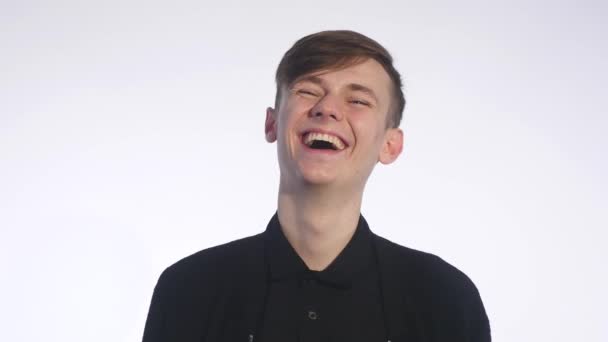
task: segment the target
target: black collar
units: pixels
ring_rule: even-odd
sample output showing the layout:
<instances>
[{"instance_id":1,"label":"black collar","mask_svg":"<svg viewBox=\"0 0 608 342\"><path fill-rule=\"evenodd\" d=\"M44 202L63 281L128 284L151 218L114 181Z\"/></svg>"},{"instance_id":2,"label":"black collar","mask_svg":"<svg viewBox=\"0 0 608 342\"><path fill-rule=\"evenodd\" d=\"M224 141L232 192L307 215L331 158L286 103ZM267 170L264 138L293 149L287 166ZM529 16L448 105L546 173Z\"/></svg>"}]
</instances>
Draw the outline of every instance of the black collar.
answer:
<instances>
[{"instance_id":1,"label":"black collar","mask_svg":"<svg viewBox=\"0 0 608 342\"><path fill-rule=\"evenodd\" d=\"M416 326L403 325L403 317L399 313L403 311L406 298L402 295L407 284L396 280L406 277L412 258L405 259L400 246L374 234L369 228L367 223L361 215L353 237L347 246L331 265L319 274L334 268L339 270L343 268L349 269L348 265L357 266L357 262L363 261L361 265L369 264L369 259L364 256L371 252L372 256L372 265L376 266L378 283L381 290L381 301L383 308L383 316L387 334L386 338L389 342L399 336L405 336L408 332L416 333ZM258 235L264 243L260 248L256 248L245 262L248 266L245 272L244 292L247 298L243 306L248 328L248 341L263 341L263 337L256 334L261 331L265 314L270 284L272 280L270 268L274 267L275 275L277 270L285 269L278 260L282 260L281 245L283 253L291 253L291 259L300 262L306 271L310 271L295 252L282 233L276 212L264 232ZM266 267L265 272L259 272L260 267ZM369 244L359 242L367 240ZM367 267L358 267L362 271ZM347 267L339 266L346 263ZM371 251L366 249L371 245ZM411 318L411 322L418 321ZM286 262L287 267L291 264ZM359 274L355 272L350 275ZM412 340L416 339L414 334Z\"/></svg>"},{"instance_id":2,"label":"black collar","mask_svg":"<svg viewBox=\"0 0 608 342\"><path fill-rule=\"evenodd\" d=\"M350 287L355 280L374 265L374 256L372 236L368 225L361 214L354 235L345 247L331 264L325 269L321 271L314 271L309 269L293 248L283 233L278 217L276 212L268 224L265 234L267 238L269 271L270 281L315 279L332 287L345 289Z\"/></svg>"}]
</instances>

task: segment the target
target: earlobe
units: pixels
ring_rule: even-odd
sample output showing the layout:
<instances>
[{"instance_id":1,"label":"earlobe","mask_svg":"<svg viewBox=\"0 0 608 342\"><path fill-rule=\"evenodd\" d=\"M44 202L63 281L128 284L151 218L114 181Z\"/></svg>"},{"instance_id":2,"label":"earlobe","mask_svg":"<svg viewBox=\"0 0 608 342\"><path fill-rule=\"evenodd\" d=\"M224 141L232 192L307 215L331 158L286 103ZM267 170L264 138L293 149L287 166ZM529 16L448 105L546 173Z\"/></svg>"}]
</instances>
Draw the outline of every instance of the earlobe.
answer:
<instances>
[{"instance_id":1,"label":"earlobe","mask_svg":"<svg viewBox=\"0 0 608 342\"><path fill-rule=\"evenodd\" d=\"M270 143L276 141L277 137L276 128L277 130L276 119L276 112L273 108L269 107L268 107L266 111L265 130L265 136L266 140Z\"/></svg>"},{"instance_id":2,"label":"earlobe","mask_svg":"<svg viewBox=\"0 0 608 342\"><path fill-rule=\"evenodd\" d=\"M398 158L402 151L403 147L403 131L398 128L392 128L387 131L385 138L384 144L380 153L379 160L382 164L389 164L393 162Z\"/></svg>"}]
</instances>

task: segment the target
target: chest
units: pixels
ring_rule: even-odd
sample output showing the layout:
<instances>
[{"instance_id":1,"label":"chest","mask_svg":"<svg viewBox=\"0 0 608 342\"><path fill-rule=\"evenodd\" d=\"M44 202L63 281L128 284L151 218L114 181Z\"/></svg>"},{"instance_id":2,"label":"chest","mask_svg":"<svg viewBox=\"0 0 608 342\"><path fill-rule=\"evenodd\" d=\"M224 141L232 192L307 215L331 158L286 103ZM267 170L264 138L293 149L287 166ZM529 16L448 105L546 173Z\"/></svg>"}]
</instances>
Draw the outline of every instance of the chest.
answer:
<instances>
[{"instance_id":1,"label":"chest","mask_svg":"<svg viewBox=\"0 0 608 342\"><path fill-rule=\"evenodd\" d=\"M354 282L349 288L336 288L322 284L314 280L298 281L285 281L272 284L270 288L258 341L271 342L279 341L284 342L303 342L310 341L321 342L344 341L386 341L386 327L379 288L373 277L367 277Z\"/></svg>"}]
</instances>

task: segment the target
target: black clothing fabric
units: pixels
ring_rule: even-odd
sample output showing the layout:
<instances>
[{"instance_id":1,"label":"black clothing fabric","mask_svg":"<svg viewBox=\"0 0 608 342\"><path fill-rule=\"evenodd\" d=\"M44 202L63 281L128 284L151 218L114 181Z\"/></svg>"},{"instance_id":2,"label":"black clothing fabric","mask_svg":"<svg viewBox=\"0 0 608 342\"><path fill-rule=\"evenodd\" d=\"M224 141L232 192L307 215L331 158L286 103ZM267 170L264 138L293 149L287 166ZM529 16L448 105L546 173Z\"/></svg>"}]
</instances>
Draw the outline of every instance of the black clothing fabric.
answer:
<instances>
[{"instance_id":1,"label":"black clothing fabric","mask_svg":"<svg viewBox=\"0 0 608 342\"><path fill-rule=\"evenodd\" d=\"M264 232L259 234L206 249L183 259L166 269L162 274L154 290L142 342L238 341L257 342L289 341L442 342L491 342L490 328L487 316L477 289L466 275L436 256L398 245L373 233L361 215L355 234L347 246L326 270L319 272L309 271L282 234L276 212Z\"/></svg>"},{"instance_id":2,"label":"black clothing fabric","mask_svg":"<svg viewBox=\"0 0 608 342\"><path fill-rule=\"evenodd\" d=\"M350 241L332 263L322 271L311 271L292 247L282 231L276 214L268 226L268 257L271 281L269 285L263 328L256 337L265 342L303 341L320 342L343 341L387 341L386 331L379 283L371 236L367 223L362 216Z\"/></svg>"}]
</instances>

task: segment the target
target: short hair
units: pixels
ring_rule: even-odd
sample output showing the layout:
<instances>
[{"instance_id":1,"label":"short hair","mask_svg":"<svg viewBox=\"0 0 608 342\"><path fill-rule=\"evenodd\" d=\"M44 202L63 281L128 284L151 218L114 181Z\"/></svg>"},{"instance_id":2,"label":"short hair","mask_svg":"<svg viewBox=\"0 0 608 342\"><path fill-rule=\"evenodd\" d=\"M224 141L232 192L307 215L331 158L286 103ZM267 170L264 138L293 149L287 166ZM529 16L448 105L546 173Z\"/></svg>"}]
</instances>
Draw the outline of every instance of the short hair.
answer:
<instances>
[{"instance_id":1,"label":"short hair","mask_svg":"<svg viewBox=\"0 0 608 342\"><path fill-rule=\"evenodd\" d=\"M373 39L356 32L348 30L332 30L330 31L323 31L306 36L300 39L285 53L278 66L275 78L277 89L275 100L275 107L278 107L280 99L282 86L289 86L300 77L320 70L340 70L360 63L371 58L379 63L390 77L393 87L393 94L387 121L387 127L399 127L406 101L402 89L401 74L393 67L393 58L385 48Z\"/></svg>"}]
</instances>

